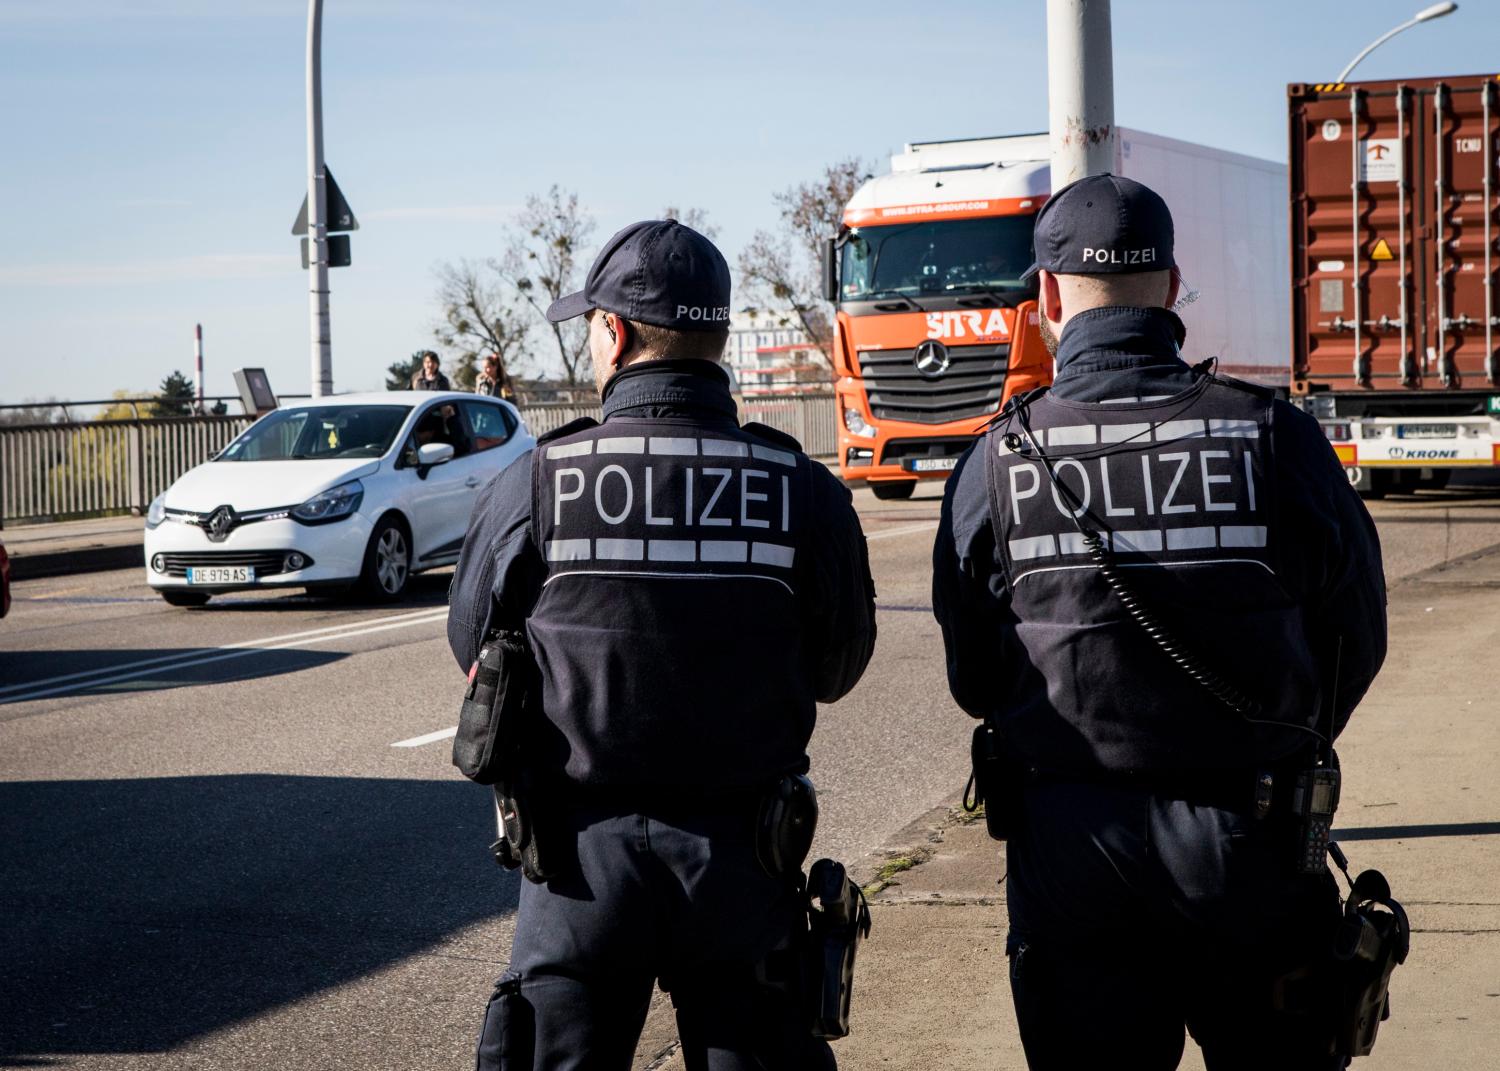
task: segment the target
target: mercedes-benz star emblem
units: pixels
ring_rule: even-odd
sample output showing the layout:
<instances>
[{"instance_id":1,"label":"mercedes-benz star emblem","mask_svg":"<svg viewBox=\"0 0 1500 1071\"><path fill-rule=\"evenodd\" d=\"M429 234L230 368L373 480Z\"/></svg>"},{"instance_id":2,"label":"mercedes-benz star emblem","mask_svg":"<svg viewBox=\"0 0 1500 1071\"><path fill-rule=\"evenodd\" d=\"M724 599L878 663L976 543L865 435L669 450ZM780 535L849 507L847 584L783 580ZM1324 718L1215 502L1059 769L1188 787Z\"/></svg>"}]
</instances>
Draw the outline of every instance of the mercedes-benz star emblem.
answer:
<instances>
[{"instance_id":1,"label":"mercedes-benz star emblem","mask_svg":"<svg viewBox=\"0 0 1500 1071\"><path fill-rule=\"evenodd\" d=\"M914 352L913 359L914 366L920 375L928 379L935 379L943 375L950 368L951 356L947 347L940 342L933 340L928 340L921 343Z\"/></svg>"},{"instance_id":2,"label":"mercedes-benz star emblem","mask_svg":"<svg viewBox=\"0 0 1500 1071\"><path fill-rule=\"evenodd\" d=\"M225 540L238 522L238 518L233 509L227 505L221 505L213 510L203 522L209 539L214 542L221 542Z\"/></svg>"}]
</instances>

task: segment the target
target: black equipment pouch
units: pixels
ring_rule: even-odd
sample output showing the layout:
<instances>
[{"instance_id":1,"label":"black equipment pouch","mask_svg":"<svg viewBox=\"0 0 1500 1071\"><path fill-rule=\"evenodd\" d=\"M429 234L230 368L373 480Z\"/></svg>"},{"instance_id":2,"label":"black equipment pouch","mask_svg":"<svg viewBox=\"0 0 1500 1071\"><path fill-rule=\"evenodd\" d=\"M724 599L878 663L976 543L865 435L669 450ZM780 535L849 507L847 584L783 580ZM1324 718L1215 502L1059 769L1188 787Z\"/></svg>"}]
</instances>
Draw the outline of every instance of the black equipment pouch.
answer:
<instances>
[{"instance_id":1,"label":"black equipment pouch","mask_svg":"<svg viewBox=\"0 0 1500 1071\"><path fill-rule=\"evenodd\" d=\"M963 798L963 808L971 814L984 806L987 831L994 840L1007 840L1018 826L1022 794L1022 773L1008 757L998 730L987 720L975 727L971 743L972 773Z\"/></svg>"},{"instance_id":2,"label":"black equipment pouch","mask_svg":"<svg viewBox=\"0 0 1500 1071\"><path fill-rule=\"evenodd\" d=\"M843 865L830 859L819 859L808 874L807 897L809 924L805 980L812 1035L821 1039L835 1039L848 1036L854 966L859 942L870 934L871 916L863 892L848 876Z\"/></svg>"},{"instance_id":3,"label":"black equipment pouch","mask_svg":"<svg viewBox=\"0 0 1500 1071\"><path fill-rule=\"evenodd\" d=\"M519 747L526 706L538 692L536 665L524 633L517 631L497 631L487 638L470 673L462 704L452 752L452 762L467 778L484 785L495 785L514 764Z\"/></svg>"},{"instance_id":4,"label":"black equipment pouch","mask_svg":"<svg viewBox=\"0 0 1500 1071\"><path fill-rule=\"evenodd\" d=\"M818 808L815 787L805 775L789 774L781 779L762 799L758 807L755 846L757 858L767 875L779 880L800 879L802 864L808 855L817 826Z\"/></svg>"},{"instance_id":5,"label":"black equipment pouch","mask_svg":"<svg viewBox=\"0 0 1500 1071\"><path fill-rule=\"evenodd\" d=\"M1378 871L1366 870L1353 880L1334 944L1334 974L1337 986L1338 1010L1336 1052L1353 1058L1371 1053L1380 1023L1390 1016L1389 981L1394 969L1406 960L1410 946L1410 925L1403 907L1393 898L1387 879ZM1348 877L1346 861L1335 843L1329 850Z\"/></svg>"}]
</instances>

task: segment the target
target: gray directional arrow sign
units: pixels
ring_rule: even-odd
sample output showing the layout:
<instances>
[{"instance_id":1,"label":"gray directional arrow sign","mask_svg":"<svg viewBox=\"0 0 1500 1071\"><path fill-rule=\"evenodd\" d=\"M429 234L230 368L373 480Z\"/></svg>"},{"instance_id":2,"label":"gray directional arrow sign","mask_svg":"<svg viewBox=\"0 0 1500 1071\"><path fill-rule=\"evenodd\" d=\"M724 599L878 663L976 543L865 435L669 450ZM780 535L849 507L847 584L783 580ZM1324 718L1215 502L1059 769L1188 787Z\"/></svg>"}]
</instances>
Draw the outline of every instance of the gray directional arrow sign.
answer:
<instances>
[{"instance_id":1,"label":"gray directional arrow sign","mask_svg":"<svg viewBox=\"0 0 1500 1071\"><path fill-rule=\"evenodd\" d=\"M327 232L332 233L359 230L359 225L351 209L334 179L331 169L325 169L326 199L328 218ZM305 194L304 199L291 232L294 235L306 235L308 231L308 202Z\"/></svg>"}]
</instances>

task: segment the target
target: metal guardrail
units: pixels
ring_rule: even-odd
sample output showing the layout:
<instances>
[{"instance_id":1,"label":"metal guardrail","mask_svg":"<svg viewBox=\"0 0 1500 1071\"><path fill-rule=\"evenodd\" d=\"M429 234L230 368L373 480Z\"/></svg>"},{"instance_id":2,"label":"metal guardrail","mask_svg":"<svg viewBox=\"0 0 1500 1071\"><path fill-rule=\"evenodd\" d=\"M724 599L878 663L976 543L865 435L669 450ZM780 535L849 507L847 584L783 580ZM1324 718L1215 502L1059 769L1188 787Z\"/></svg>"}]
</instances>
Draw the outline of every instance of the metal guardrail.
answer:
<instances>
[{"instance_id":1,"label":"metal guardrail","mask_svg":"<svg viewBox=\"0 0 1500 1071\"><path fill-rule=\"evenodd\" d=\"M125 513L143 514L149 503L183 473L213 457L253 422L249 416L223 415L0 426L0 525L65 520ZM830 394L746 400L741 407L741 419L763 423L797 437L811 457L833 457L837 450L835 397ZM539 436L582 416L601 417L599 404L548 403L523 407L522 413L532 433Z\"/></svg>"}]
</instances>

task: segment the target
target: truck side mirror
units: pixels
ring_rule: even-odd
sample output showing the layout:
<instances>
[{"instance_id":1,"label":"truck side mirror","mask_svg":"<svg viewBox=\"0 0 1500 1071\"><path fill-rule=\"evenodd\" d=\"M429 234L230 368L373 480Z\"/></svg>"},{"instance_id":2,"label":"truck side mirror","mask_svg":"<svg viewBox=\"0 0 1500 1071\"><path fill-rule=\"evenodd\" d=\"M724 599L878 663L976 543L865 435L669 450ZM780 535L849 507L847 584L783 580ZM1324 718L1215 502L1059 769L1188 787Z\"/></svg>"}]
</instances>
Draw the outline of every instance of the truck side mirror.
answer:
<instances>
[{"instance_id":1,"label":"truck side mirror","mask_svg":"<svg viewBox=\"0 0 1500 1071\"><path fill-rule=\"evenodd\" d=\"M824 300L837 304L839 294L837 240L833 237L825 238L822 253L822 288Z\"/></svg>"}]
</instances>

